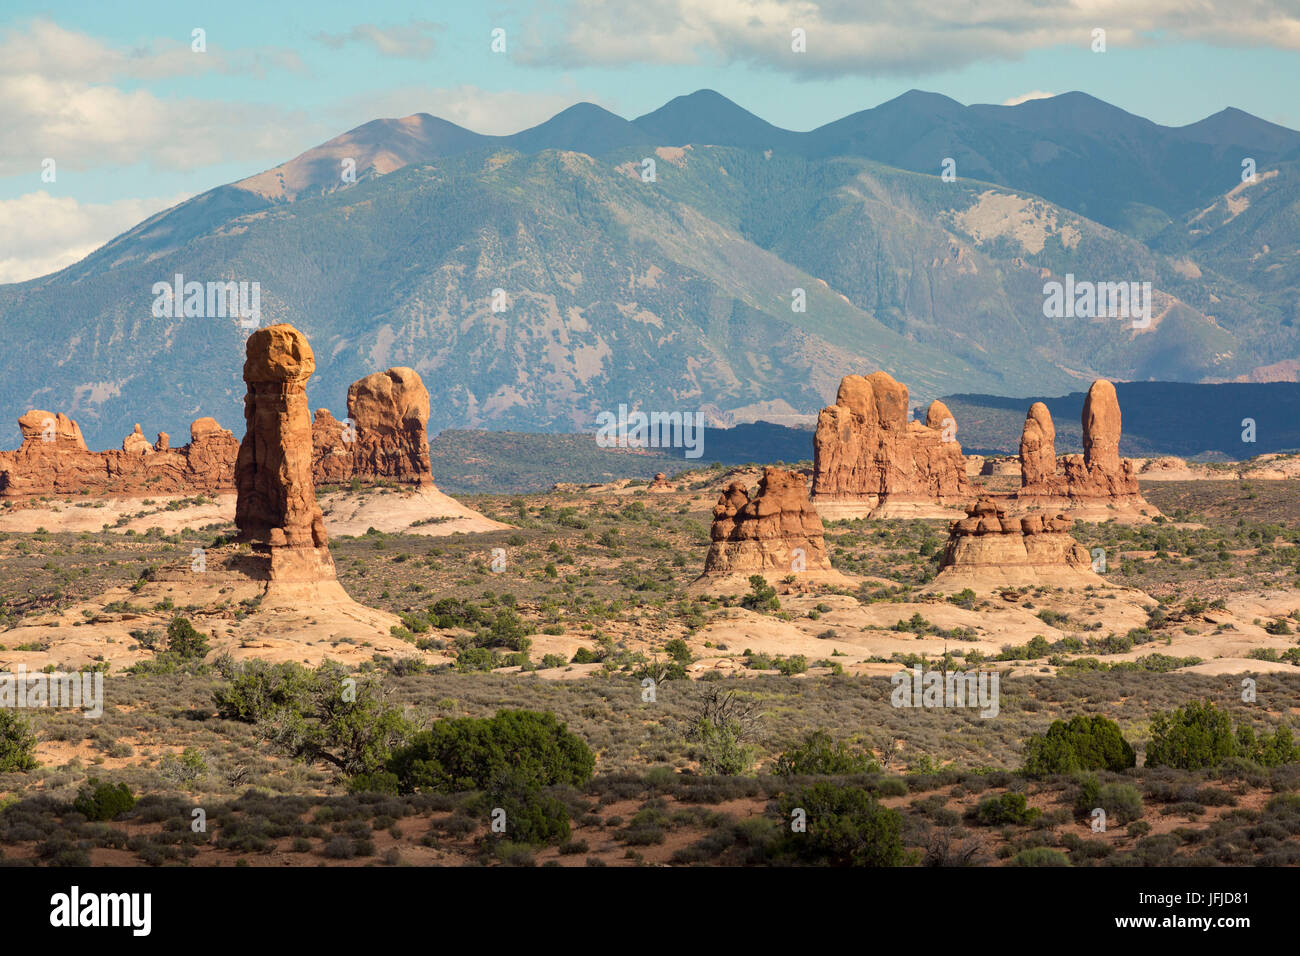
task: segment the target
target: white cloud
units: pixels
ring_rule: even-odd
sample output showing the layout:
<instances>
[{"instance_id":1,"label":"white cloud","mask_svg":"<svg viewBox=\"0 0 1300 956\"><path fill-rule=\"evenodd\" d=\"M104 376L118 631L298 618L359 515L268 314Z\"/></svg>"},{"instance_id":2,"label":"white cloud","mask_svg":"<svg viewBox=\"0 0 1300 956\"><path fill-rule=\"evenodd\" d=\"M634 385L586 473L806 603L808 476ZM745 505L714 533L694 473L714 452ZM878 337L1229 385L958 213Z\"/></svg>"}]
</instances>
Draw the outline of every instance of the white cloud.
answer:
<instances>
[{"instance_id":1,"label":"white cloud","mask_svg":"<svg viewBox=\"0 0 1300 956\"><path fill-rule=\"evenodd\" d=\"M1039 90L1034 90L1010 98L1002 102L1002 106L1015 106L1033 100L1049 98L1057 95L1053 93Z\"/></svg>"},{"instance_id":2,"label":"white cloud","mask_svg":"<svg viewBox=\"0 0 1300 956\"><path fill-rule=\"evenodd\" d=\"M296 52L279 48L263 47L232 50L223 48L220 36L208 36L206 52L197 53L192 50L188 30L183 36L159 38L132 49L114 49L95 37L67 29L48 19L35 19L0 32L0 75L38 74L46 77L87 82L105 82L120 78L151 79L197 74L207 71L245 75L263 75L268 68L300 70L304 67Z\"/></svg>"},{"instance_id":3,"label":"white cloud","mask_svg":"<svg viewBox=\"0 0 1300 956\"><path fill-rule=\"evenodd\" d=\"M72 198L56 196L42 190L14 199L0 202L0 235L5 243L0 250L0 283L18 282L44 275L75 263L108 241L152 215L187 199L188 194L165 198L126 199L102 204L83 204Z\"/></svg>"},{"instance_id":4,"label":"white cloud","mask_svg":"<svg viewBox=\"0 0 1300 956\"><path fill-rule=\"evenodd\" d=\"M317 131L316 120L302 113L236 103L188 98L162 98L147 88L115 86L116 79L137 81L205 70L258 72L271 63L292 68L297 58L263 50L225 56L210 44L208 53L192 53L187 43L167 40L156 49L116 50L85 34L70 31L46 20L37 20L0 35L0 150L0 176L38 173L43 158L54 158L60 167L74 170L146 162L156 167L189 170L231 159L245 160L256 155L278 156L300 147L305 130Z\"/></svg>"},{"instance_id":5,"label":"white cloud","mask_svg":"<svg viewBox=\"0 0 1300 956\"><path fill-rule=\"evenodd\" d=\"M372 24L360 24L341 34L317 33L313 39L332 49L341 49L345 44L354 42L369 46L381 56L422 60L430 58L436 49L435 35L446 29L445 25L426 20L412 19L408 24L388 27L382 27Z\"/></svg>"},{"instance_id":6,"label":"white cloud","mask_svg":"<svg viewBox=\"0 0 1300 956\"><path fill-rule=\"evenodd\" d=\"M615 65L631 62L678 64L746 62L807 75L886 75L947 71L979 61L1018 59L1030 50L1060 46L1090 47L1093 28L1104 28L1110 49L1192 41L1224 46L1263 46L1300 51L1300 10L1292 0L1248 0L1243 4L1208 4L1200 0L1148 0L1139 6L1125 0L1078 0L1072 3L1035 0L986 0L982 2L918 4L913 0L699 0L665 0L649 5L640 0L570 0L559 15L550 6L527 22L513 56L535 65ZM791 30L806 30L807 53L791 52Z\"/></svg>"}]
</instances>

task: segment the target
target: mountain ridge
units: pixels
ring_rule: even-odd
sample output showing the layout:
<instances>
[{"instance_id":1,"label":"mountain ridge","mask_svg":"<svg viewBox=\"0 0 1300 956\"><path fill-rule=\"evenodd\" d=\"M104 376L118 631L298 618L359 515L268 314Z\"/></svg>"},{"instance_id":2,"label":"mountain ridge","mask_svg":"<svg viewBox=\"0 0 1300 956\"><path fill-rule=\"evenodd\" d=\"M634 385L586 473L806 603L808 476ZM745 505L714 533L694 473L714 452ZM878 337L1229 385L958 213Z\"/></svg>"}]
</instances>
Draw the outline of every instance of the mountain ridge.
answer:
<instances>
[{"instance_id":1,"label":"mountain ridge","mask_svg":"<svg viewBox=\"0 0 1300 956\"><path fill-rule=\"evenodd\" d=\"M151 317L151 286L179 274L198 281L260 281L263 322L293 321L311 337L319 360L312 401L335 408L348 382L392 364L416 366L429 384L437 411L431 426L571 430L621 402L652 408L713 408L726 421L812 415L831 398L842 374L883 368L911 386L917 401L953 392L1018 393L1045 387L1069 392L1095 377L1224 380L1258 374L1284 374L1295 354L1295 212L1300 206L1292 165L1261 166L1258 182L1226 188L1179 220L1153 210L1138 235L1098 222L1025 188L976 179L960 154L955 182L860 155L838 155L831 139L782 148L762 146L769 136L809 137L774 127L713 91L697 91L631 121L581 103L524 132L526 152L513 137L485 137L425 114L368 123L258 177L261 193L228 183L152 217L62 272L0 288L0 317L13 331L9 354L0 357L0 417L12 419L34 405L76 415L91 442L109 447L134 424L174 432L202 413L237 420L240 331L234 321ZM1043 320L1043 281L1069 272L1095 279L1130 277L1151 281L1157 298L1150 328ZM951 143L931 113L978 121L971 107L921 92L892 101L889 122L912 133L877 146L915 151L917 134L933 135L932 156ZM671 144L671 126L687 132L717 128L745 145ZM1131 183L1092 182L1089 201L1108 203ZM333 168L360 146L371 150L348 182ZM997 159L1001 146L988 130L967 146ZM657 176L643 179L645 157L657 162ZM328 171L338 188L312 180ZM425 149L451 153L425 162ZM499 288L509 305L492 307Z\"/></svg>"}]
</instances>

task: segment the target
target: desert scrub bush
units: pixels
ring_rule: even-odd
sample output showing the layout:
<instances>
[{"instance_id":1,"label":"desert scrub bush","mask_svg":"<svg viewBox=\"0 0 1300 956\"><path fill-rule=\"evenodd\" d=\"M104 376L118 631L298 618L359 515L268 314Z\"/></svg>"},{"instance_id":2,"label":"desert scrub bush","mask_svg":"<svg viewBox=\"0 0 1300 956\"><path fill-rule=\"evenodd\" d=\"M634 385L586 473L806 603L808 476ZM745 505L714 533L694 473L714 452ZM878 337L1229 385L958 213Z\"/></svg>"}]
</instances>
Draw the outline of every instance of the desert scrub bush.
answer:
<instances>
[{"instance_id":1,"label":"desert scrub bush","mask_svg":"<svg viewBox=\"0 0 1300 956\"><path fill-rule=\"evenodd\" d=\"M164 779L178 788L191 788L208 770L207 764L201 753L192 747L185 747L181 754L166 754L160 765L160 772Z\"/></svg>"},{"instance_id":2,"label":"desert scrub bush","mask_svg":"<svg viewBox=\"0 0 1300 956\"><path fill-rule=\"evenodd\" d=\"M35 756L37 741L26 718L9 709L0 709L0 773L27 772L38 766Z\"/></svg>"},{"instance_id":3,"label":"desert scrub bush","mask_svg":"<svg viewBox=\"0 0 1300 956\"><path fill-rule=\"evenodd\" d=\"M755 574L749 577L750 593L744 596L741 601L741 606L748 609L758 611L774 611L779 610L781 606L775 588L768 584L762 575Z\"/></svg>"},{"instance_id":4,"label":"desert scrub bush","mask_svg":"<svg viewBox=\"0 0 1300 956\"><path fill-rule=\"evenodd\" d=\"M285 709L301 712L308 699L312 683L311 671L294 662L272 664L260 659L251 659L235 666L229 676L229 683L214 692L213 697L219 716L225 719L252 723L269 717L278 710Z\"/></svg>"},{"instance_id":5,"label":"desert scrub bush","mask_svg":"<svg viewBox=\"0 0 1300 956\"><path fill-rule=\"evenodd\" d=\"M429 730L416 734L407 745L394 752L386 768L397 776L402 793L424 790L455 792L484 789L502 775L539 787L557 784L581 785L591 778L595 758L590 748L551 713L522 710L501 710L492 718L458 718L436 721Z\"/></svg>"},{"instance_id":6,"label":"desert scrub bush","mask_svg":"<svg viewBox=\"0 0 1300 956\"><path fill-rule=\"evenodd\" d=\"M819 782L784 795L778 801L784 833L776 848L777 853L807 864L818 865L872 867L901 866L916 863L916 856L905 849L901 837L901 814L880 804L872 795L859 788L837 785L830 782ZM798 810L806 822L806 832L790 831L790 821L796 819Z\"/></svg>"},{"instance_id":7,"label":"desert scrub bush","mask_svg":"<svg viewBox=\"0 0 1300 956\"><path fill-rule=\"evenodd\" d=\"M474 802L473 807L479 813L501 823L505 829L499 834L492 831L483 839L532 845L559 844L568 841L571 834L569 810L562 800L553 795L544 792L528 778L513 774L508 774L497 778L491 787Z\"/></svg>"},{"instance_id":8,"label":"desert scrub bush","mask_svg":"<svg viewBox=\"0 0 1300 956\"><path fill-rule=\"evenodd\" d=\"M382 698L382 687L377 677L368 674L355 679L341 664L327 660L314 671L304 673L307 686L300 694L286 695L287 705L270 709L258 725L260 735L294 757L330 763L345 775L372 774L382 769L393 751L409 734L410 728L400 712L385 705ZM230 700L258 700L255 692L250 698L235 697ZM275 686L273 681L257 685L264 689Z\"/></svg>"},{"instance_id":9,"label":"desert scrub bush","mask_svg":"<svg viewBox=\"0 0 1300 956\"><path fill-rule=\"evenodd\" d=\"M107 783L101 783L97 778L90 778L73 802L73 809L92 821L104 821L111 820L134 806L136 801L132 793L124 782L114 786Z\"/></svg>"},{"instance_id":10,"label":"desert scrub bush","mask_svg":"<svg viewBox=\"0 0 1300 956\"><path fill-rule=\"evenodd\" d=\"M1277 727L1271 735L1266 732L1258 735L1250 724L1238 724L1236 732L1236 743L1238 756L1264 767L1275 767L1296 762L1300 757L1293 740L1292 732L1285 725Z\"/></svg>"},{"instance_id":11,"label":"desert scrub bush","mask_svg":"<svg viewBox=\"0 0 1300 956\"><path fill-rule=\"evenodd\" d=\"M187 618L176 615L169 624L167 630L167 653L185 660L201 659L209 652L207 636L196 630Z\"/></svg>"},{"instance_id":12,"label":"desert scrub bush","mask_svg":"<svg viewBox=\"0 0 1300 956\"><path fill-rule=\"evenodd\" d=\"M1093 775L1082 778L1074 804L1075 813L1080 816L1089 816L1095 808L1101 808L1106 813L1106 824L1126 825L1143 817L1144 809L1141 794L1134 785L1116 782L1101 784Z\"/></svg>"},{"instance_id":13,"label":"desert scrub bush","mask_svg":"<svg viewBox=\"0 0 1300 956\"><path fill-rule=\"evenodd\" d=\"M1281 725L1272 733L1257 734L1249 724L1239 724L1234 733L1230 717L1209 701L1193 702L1169 712L1156 712L1151 721L1152 739L1147 748L1146 767L1167 766L1187 771L1220 766L1236 757L1266 767L1273 767L1300 761L1300 750L1296 749L1290 729Z\"/></svg>"},{"instance_id":14,"label":"desert scrub bush","mask_svg":"<svg viewBox=\"0 0 1300 956\"><path fill-rule=\"evenodd\" d=\"M801 743L781 754L776 761L775 772L781 776L848 775L880 772L880 768L870 754L853 749L843 742L834 740L829 733L823 730L817 730L808 734Z\"/></svg>"},{"instance_id":15,"label":"desert scrub bush","mask_svg":"<svg viewBox=\"0 0 1300 956\"><path fill-rule=\"evenodd\" d=\"M997 795L993 795L983 798L970 814L978 824L989 826L1014 825L1026 825L1035 821L1041 814L1040 810L1028 807L1024 794L1010 791Z\"/></svg>"},{"instance_id":16,"label":"desert scrub bush","mask_svg":"<svg viewBox=\"0 0 1300 956\"><path fill-rule=\"evenodd\" d=\"M1053 722L1044 734L1031 736L1025 743L1023 772L1029 776L1039 777L1057 773L1067 773L1083 770L1109 770L1117 772L1136 766L1136 756L1132 747L1123 737L1118 724L1101 715L1076 715L1067 722L1059 720Z\"/></svg>"},{"instance_id":17,"label":"desert scrub bush","mask_svg":"<svg viewBox=\"0 0 1300 956\"><path fill-rule=\"evenodd\" d=\"M1207 700L1193 702L1169 712L1156 712L1151 721L1152 738L1147 747L1145 767L1167 766L1179 769L1192 770L1219 765L1236 754L1236 744L1229 716Z\"/></svg>"},{"instance_id":18,"label":"desert scrub bush","mask_svg":"<svg viewBox=\"0 0 1300 956\"><path fill-rule=\"evenodd\" d=\"M701 773L732 776L746 774L752 767L756 758L755 749L747 743L754 733L760 716L757 703L738 697L734 692L723 692L715 688L707 692L691 719L688 736L696 745L695 757L699 760Z\"/></svg>"}]
</instances>

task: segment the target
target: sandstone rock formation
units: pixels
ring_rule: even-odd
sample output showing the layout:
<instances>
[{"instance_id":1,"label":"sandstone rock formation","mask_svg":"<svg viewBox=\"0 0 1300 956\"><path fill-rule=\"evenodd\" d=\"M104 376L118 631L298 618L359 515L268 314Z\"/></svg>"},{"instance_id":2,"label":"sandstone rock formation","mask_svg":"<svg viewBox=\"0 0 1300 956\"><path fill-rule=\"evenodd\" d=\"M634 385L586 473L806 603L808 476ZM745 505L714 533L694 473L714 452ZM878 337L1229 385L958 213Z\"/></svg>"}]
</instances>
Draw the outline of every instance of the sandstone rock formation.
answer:
<instances>
[{"instance_id":1,"label":"sandstone rock formation","mask_svg":"<svg viewBox=\"0 0 1300 956\"><path fill-rule=\"evenodd\" d=\"M270 580L302 582L334 581L335 575L322 513L316 500L312 469L312 425L304 386L315 369L314 355L304 335L289 324L277 324L258 330L248 337L243 375L247 388L245 403L246 432L239 448L235 473L237 500L235 519L242 540L266 551Z\"/></svg>"},{"instance_id":2,"label":"sandstone rock formation","mask_svg":"<svg viewBox=\"0 0 1300 956\"><path fill-rule=\"evenodd\" d=\"M1135 465L1131 460L1120 458L1121 414L1114 385L1105 380L1096 380L1085 398L1082 417L1084 455L1055 456L1055 430L1048 408L1041 402L1031 406L1025 422L1020 445L1022 485L1017 497L1018 503L1029 508L1067 509L1076 517L1098 520L1113 518L1129 522L1147 522L1160 513L1141 497Z\"/></svg>"},{"instance_id":3,"label":"sandstone rock formation","mask_svg":"<svg viewBox=\"0 0 1300 956\"><path fill-rule=\"evenodd\" d=\"M956 438L956 421L944 404L935 400L928 409L925 423L908 420L909 396L907 388L883 371L868 376L850 375L842 380L835 403L820 412L814 439L813 501L822 517L942 516L951 512L951 508L970 495L964 457Z\"/></svg>"},{"instance_id":4,"label":"sandstone rock formation","mask_svg":"<svg viewBox=\"0 0 1300 956\"><path fill-rule=\"evenodd\" d=\"M1048 407L1043 402L1034 402L1029 409L1023 429L1020 444L1020 459L1022 486L1059 487L1059 493L1065 492L1063 475L1058 482L1055 446L1055 429Z\"/></svg>"},{"instance_id":5,"label":"sandstone rock formation","mask_svg":"<svg viewBox=\"0 0 1300 956\"><path fill-rule=\"evenodd\" d=\"M510 526L489 519L438 490L432 480L426 431L429 412L428 394L414 370L397 368L361 379L349 389L349 424L337 420L325 409L319 410L307 433L311 476L315 484L378 483L403 485L403 492L372 495L330 494L319 503L335 534L362 534L372 527L380 531L440 535L501 530ZM0 497L31 498L48 495L151 496L218 496L219 514L196 504L192 518L202 526L230 518L235 505L236 463L241 443L210 417L194 421L189 444L173 449L165 432L150 446L138 424L119 450L89 452L76 423L67 417L37 410L22 416L23 446L15 452L0 452ZM80 527L86 525L84 512L50 517ZM29 522L21 516L4 518L15 530ZM95 519L109 513L96 510Z\"/></svg>"},{"instance_id":6,"label":"sandstone rock formation","mask_svg":"<svg viewBox=\"0 0 1300 956\"><path fill-rule=\"evenodd\" d=\"M417 486L433 485L426 428L430 412L428 392L418 374L411 368L395 367L358 380L349 387L347 403L350 426L334 418L327 409L319 409L313 427L314 469L318 483L334 483L356 479L366 482L389 480Z\"/></svg>"},{"instance_id":7,"label":"sandstone rock formation","mask_svg":"<svg viewBox=\"0 0 1300 956\"><path fill-rule=\"evenodd\" d=\"M350 386L347 400L349 415L357 425L354 458L356 471L363 477L386 478L417 484L432 484L427 432L430 409L429 395L419 375L411 368L395 367L358 380Z\"/></svg>"},{"instance_id":8,"label":"sandstone rock formation","mask_svg":"<svg viewBox=\"0 0 1300 956\"><path fill-rule=\"evenodd\" d=\"M149 444L139 423L123 441L121 451L89 452L76 422L64 415L34 409L19 420L24 442L16 452L0 452L0 495L13 497L58 494L213 494L234 491L238 441L209 416L192 423L190 445L171 449L169 435L160 431L154 444ZM417 487L433 487L427 440L429 395L418 375L411 369L395 368L355 381L348 393L350 428L322 408L311 427L312 475L317 484L390 481Z\"/></svg>"},{"instance_id":9,"label":"sandstone rock formation","mask_svg":"<svg viewBox=\"0 0 1300 956\"><path fill-rule=\"evenodd\" d=\"M824 543L821 518L809 502L804 477L798 473L773 467L765 467L756 494L752 499L743 482L733 482L727 486L714 509L710 548L706 557L704 574L700 580L712 579L746 587L749 575L760 574L774 582L792 575L799 581L807 583L850 583L849 579L832 568Z\"/></svg>"},{"instance_id":10,"label":"sandstone rock formation","mask_svg":"<svg viewBox=\"0 0 1300 956\"><path fill-rule=\"evenodd\" d=\"M341 484L358 481L364 484L395 483L404 488L403 492L378 497L331 495L322 504L328 525L337 534L363 534L369 529L439 535L500 530L510 526L490 519L441 492L433 483L427 435L430 406L428 393L418 374L411 368L395 367L356 381L348 390L348 422L340 422L326 409L318 409L312 427L312 471L317 484Z\"/></svg>"},{"instance_id":11,"label":"sandstone rock formation","mask_svg":"<svg viewBox=\"0 0 1300 956\"><path fill-rule=\"evenodd\" d=\"M353 446L353 431L349 426L335 418L327 408L318 408L315 414L312 426L313 464L313 476L318 484L341 484L349 481L354 477Z\"/></svg>"},{"instance_id":12,"label":"sandstone rock formation","mask_svg":"<svg viewBox=\"0 0 1300 956\"><path fill-rule=\"evenodd\" d=\"M1074 522L1063 514L1011 516L986 496L967 509L967 517L952 522L935 587L945 589L969 587L976 590L1044 584L1056 586L1101 585L1105 580L1092 571L1091 555L1069 534Z\"/></svg>"},{"instance_id":13,"label":"sandstone rock formation","mask_svg":"<svg viewBox=\"0 0 1300 956\"><path fill-rule=\"evenodd\" d=\"M193 426L191 444L171 449L167 435L160 432L156 444L150 445L139 425L123 441L121 450L88 451L78 425L65 415L33 410L18 419L23 441L18 450L0 453L0 497L15 498L64 494L209 495L234 491L234 460L238 445L231 433L220 428L213 419L199 419Z\"/></svg>"},{"instance_id":14,"label":"sandstone rock formation","mask_svg":"<svg viewBox=\"0 0 1300 956\"><path fill-rule=\"evenodd\" d=\"M143 434L139 423L135 423L133 432L124 438L122 445L122 451L130 455L142 456L154 453L154 447Z\"/></svg>"},{"instance_id":15,"label":"sandstone rock formation","mask_svg":"<svg viewBox=\"0 0 1300 956\"><path fill-rule=\"evenodd\" d=\"M673 485L669 482L665 473L660 472L655 475L653 480L647 487L647 491L657 493L662 493L671 492L675 490Z\"/></svg>"}]
</instances>

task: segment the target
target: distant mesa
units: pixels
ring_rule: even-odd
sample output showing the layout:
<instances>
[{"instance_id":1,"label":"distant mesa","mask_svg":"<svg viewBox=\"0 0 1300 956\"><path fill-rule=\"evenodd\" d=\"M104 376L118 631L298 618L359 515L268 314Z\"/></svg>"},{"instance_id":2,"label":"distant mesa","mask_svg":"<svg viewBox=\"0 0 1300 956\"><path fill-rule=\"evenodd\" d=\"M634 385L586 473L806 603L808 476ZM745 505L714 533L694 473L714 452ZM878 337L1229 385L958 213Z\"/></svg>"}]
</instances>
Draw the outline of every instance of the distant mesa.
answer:
<instances>
[{"instance_id":1,"label":"distant mesa","mask_svg":"<svg viewBox=\"0 0 1300 956\"><path fill-rule=\"evenodd\" d=\"M848 375L841 382L835 403L820 412L814 439L813 503L823 518L945 517L959 512L954 509L971 496L966 463L956 436L956 420L943 402L932 402L924 423L909 420L909 389L881 370L868 376Z\"/></svg>"},{"instance_id":2,"label":"distant mesa","mask_svg":"<svg viewBox=\"0 0 1300 956\"><path fill-rule=\"evenodd\" d=\"M748 590L748 578L756 573L772 583L783 582L795 585L830 584L855 585L850 578L833 569L824 542L822 520L809 501L804 475L771 466L764 468L755 496L751 497L743 482L733 482L726 487L713 511L710 548L706 556L704 574L693 583L693 589L733 593Z\"/></svg>"}]
</instances>

